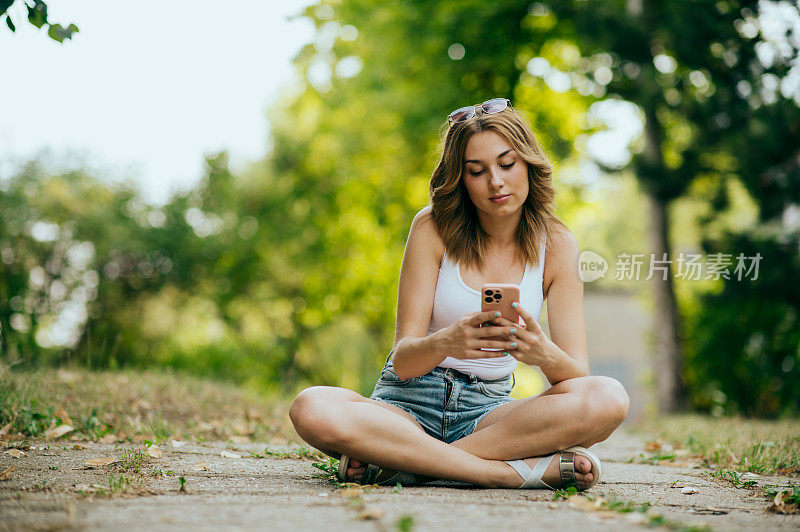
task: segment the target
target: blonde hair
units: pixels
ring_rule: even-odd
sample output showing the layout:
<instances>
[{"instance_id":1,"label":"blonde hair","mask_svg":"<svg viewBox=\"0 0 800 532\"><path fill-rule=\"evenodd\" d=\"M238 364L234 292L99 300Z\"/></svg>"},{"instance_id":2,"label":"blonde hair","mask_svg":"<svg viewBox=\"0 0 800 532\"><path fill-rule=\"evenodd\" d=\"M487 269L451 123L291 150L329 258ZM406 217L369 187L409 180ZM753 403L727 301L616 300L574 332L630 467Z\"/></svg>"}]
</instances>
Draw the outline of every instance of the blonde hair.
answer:
<instances>
[{"instance_id":1,"label":"blonde hair","mask_svg":"<svg viewBox=\"0 0 800 532\"><path fill-rule=\"evenodd\" d=\"M545 258L539 256L542 238L546 236L548 242L552 242L551 236L557 227L567 228L552 212L556 193L552 183L552 167L546 155L537 142L530 126L525 118L513 108L509 107L499 113L485 114L478 110L476 116L463 122L450 124L443 136L440 146L441 157L431 177L430 186L431 214L448 255L457 262L482 268L484 263L484 255L488 242L488 235L480 224L476 209L469 196L463 181L465 151L468 141L473 134L485 131L495 131L509 142L520 158L527 163L529 191L516 233L518 253L525 263L535 265Z\"/></svg>"}]
</instances>

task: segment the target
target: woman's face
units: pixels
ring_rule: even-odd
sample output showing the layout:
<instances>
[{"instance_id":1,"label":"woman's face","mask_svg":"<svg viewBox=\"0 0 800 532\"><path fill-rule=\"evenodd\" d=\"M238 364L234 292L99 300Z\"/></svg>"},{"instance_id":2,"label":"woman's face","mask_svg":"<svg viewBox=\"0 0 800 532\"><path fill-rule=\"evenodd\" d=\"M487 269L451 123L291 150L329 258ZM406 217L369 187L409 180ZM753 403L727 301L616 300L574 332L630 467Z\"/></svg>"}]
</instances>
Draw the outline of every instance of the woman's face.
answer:
<instances>
[{"instance_id":1,"label":"woman's face","mask_svg":"<svg viewBox=\"0 0 800 532\"><path fill-rule=\"evenodd\" d=\"M505 216L516 213L521 209L528 196L529 188L527 163L520 157L505 138L492 130L475 133L471 136L466 146L463 179L470 198L480 213L492 216Z\"/></svg>"}]
</instances>

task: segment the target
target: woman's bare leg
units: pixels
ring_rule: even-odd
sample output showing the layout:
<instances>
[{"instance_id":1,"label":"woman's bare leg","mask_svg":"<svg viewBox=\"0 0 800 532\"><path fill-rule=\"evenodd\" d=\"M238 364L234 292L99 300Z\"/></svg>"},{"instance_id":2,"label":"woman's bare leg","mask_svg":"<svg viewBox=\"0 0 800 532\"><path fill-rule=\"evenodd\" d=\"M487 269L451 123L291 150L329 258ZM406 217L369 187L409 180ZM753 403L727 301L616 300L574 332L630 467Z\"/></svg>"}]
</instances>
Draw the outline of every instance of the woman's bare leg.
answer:
<instances>
[{"instance_id":1,"label":"woman's bare leg","mask_svg":"<svg viewBox=\"0 0 800 532\"><path fill-rule=\"evenodd\" d=\"M520 476L502 460L544 455L578 444L590 445L605 438L622 420L627 410L627 396L613 389L620 386L616 381L602 382L602 378L588 377L585 382L574 379L560 383L539 396L522 400L497 408L483 419L476 432L452 444L446 444L427 435L409 413L390 405L369 399L349 390L329 387L312 387L300 393L290 409L290 416L299 435L310 444L329 453L340 452L363 462L424 475L469 482L489 487L517 487L520 483ZM577 479L580 486L591 481L589 461L576 456ZM545 476L545 481L558 481L557 461ZM526 460L532 467L538 459ZM605 398L600 396L600 392L608 392ZM521 437L522 442L510 441ZM594 415L602 417L592 421Z\"/></svg>"},{"instance_id":2,"label":"woman's bare leg","mask_svg":"<svg viewBox=\"0 0 800 532\"><path fill-rule=\"evenodd\" d=\"M608 377L591 376L566 380L556 384L537 396L518 400L498 407L483 418L473 433L451 444L481 458L492 460L507 460L548 455L575 445L588 447L606 439L626 418L629 404L627 393L619 382ZM589 460L583 457L575 456L576 471L587 473L592 469ZM554 460L548 469L546 477L557 478L558 462ZM532 466L537 460L526 461ZM591 482L591 476L587 475L583 477Z\"/></svg>"},{"instance_id":3,"label":"woman's bare leg","mask_svg":"<svg viewBox=\"0 0 800 532\"><path fill-rule=\"evenodd\" d=\"M514 485L514 478L505 471L506 467L503 463L479 458L470 453L439 441L426 434L417 423L387 408L381 403L345 389L329 387L312 387L301 392L292 404L289 413L296 431L303 439L316 448L340 452L363 462L424 475L468 482L491 487Z\"/></svg>"}]
</instances>

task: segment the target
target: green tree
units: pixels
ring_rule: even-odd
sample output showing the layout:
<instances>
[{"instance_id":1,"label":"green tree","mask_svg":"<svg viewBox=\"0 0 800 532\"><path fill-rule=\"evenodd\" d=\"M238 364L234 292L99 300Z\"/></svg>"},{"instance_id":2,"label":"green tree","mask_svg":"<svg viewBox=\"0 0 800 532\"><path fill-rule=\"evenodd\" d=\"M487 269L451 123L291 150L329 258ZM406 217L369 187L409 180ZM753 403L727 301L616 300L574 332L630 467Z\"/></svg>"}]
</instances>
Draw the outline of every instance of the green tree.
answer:
<instances>
[{"instance_id":1,"label":"green tree","mask_svg":"<svg viewBox=\"0 0 800 532\"><path fill-rule=\"evenodd\" d=\"M58 23L53 23L48 20L48 8L46 3L41 0L35 0L31 3L25 0L0 0L0 19L4 18L7 26L11 32L16 32L16 26L9 12L15 4L19 6L24 5L27 10L27 21L40 30L44 26L48 26L48 37L61 43L66 39L71 39L74 33L78 33L79 29L75 24L69 24L66 28Z\"/></svg>"}]
</instances>

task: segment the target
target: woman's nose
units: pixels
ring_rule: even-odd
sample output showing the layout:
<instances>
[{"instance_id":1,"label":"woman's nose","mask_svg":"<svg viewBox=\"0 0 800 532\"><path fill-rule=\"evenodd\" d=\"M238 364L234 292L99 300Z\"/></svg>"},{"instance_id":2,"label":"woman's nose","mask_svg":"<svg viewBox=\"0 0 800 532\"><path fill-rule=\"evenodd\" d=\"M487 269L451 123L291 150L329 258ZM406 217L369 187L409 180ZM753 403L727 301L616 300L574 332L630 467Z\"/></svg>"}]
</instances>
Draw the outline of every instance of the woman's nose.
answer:
<instances>
[{"instance_id":1,"label":"woman's nose","mask_svg":"<svg viewBox=\"0 0 800 532\"><path fill-rule=\"evenodd\" d=\"M490 186L494 188L500 188L503 184L503 182L499 168L494 167L490 169Z\"/></svg>"}]
</instances>

